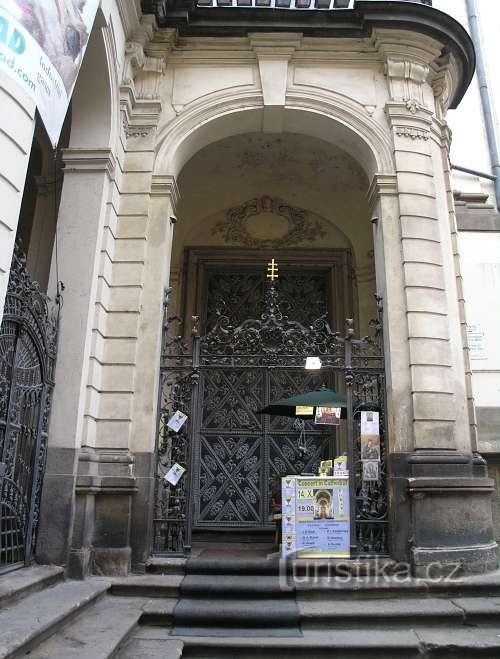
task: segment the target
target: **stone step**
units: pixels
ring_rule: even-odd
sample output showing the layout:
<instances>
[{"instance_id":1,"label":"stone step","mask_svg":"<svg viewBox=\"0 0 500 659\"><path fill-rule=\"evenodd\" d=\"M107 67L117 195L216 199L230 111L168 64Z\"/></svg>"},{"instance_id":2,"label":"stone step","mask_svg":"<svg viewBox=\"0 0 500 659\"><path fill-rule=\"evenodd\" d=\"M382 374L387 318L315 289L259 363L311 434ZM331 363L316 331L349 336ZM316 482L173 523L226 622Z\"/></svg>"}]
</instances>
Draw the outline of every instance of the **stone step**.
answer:
<instances>
[{"instance_id":1,"label":"stone step","mask_svg":"<svg viewBox=\"0 0 500 659\"><path fill-rule=\"evenodd\" d=\"M278 557L274 557L270 559L250 558L203 558L191 558L186 561L185 570L187 574L208 574L227 575L231 574L250 575L264 575L271 574L278 575L280 563Z\"/></svg>"},{"instance_id":2,"label":"stone step","mask_svg":"<svg viewBox=\"0 0 500 659\"><path fill-rule=\"evenodd\" d=\"M249 637L173 636L167 627L139 627L126 645L117 655L117 659L179 659L237 659L331 659L381 659L472 659L479 656L485 659L497 659L500 654L499 630L486 627L457 629L453 628L430 628L395 630L377 630L361 628L354 630L341 630L305 631L302 636L281 638L271 636L265 633ZM169 649L175 642L183 646L183 653L170 656Z\"/></svg>"},{"instance_id":3,"label":"stone step","mask_svg":"<svg viewBox=\"0 0 500 659\"><path fill-rule=\"evenodd\" d=\"M170 625L173 619L174 610L178 602L178 598L155 598L150 600L143 606L142 611L141 624L146 625Z\"/></svg>"},{"instance_id":4,"label":"stone step","mask_svg":"<svg viewBox=\"0 0 500 659\"><path fill-rule=\"evenodd\" d=\"M0 581L0 609L7 607L19 601L25 597L64 580L64 569L56 566L35 566L24 568L10 572L1 576Z\"/></svg>"},{"instance_id":5,"label":"stone step","mask_svg":"<svg viewBox=\"0 0 500 659\"><path fill-rule=\"evenodd\" d=\"M159 557L155 556L148 559L145 564L145 570L147 574L181 575L185 573L186 558L166 557Z\"/></svg>"},{"instance_id":6,"label":"stone step","mask_svg":"<svg viewBox=\"0 0 500 659\"><path fill-rule=\"evenodd\" d=\"M477 617L472 615L466 617L463 607L450 600L433 598L389 599L309 601L298 599L298 605L300 616L301 629L315 629L378 628L405 627L405 628L437 625L458 626L465 624L475 624ZM493 623L498 622L500 627L500 617L496 618L490 612L489 620Z\"/></svg>"},{"instance_id":7,"label":"stone step","mask_svg":"<svg viewBox=\"0 0 500 659\"><path fill-rule=\"evenodd\" d=\"M148 601L137 598L116 598L105 596L92 607L84 611L62 629L43 642L30 653L30 659L109 659L114 656L121 645L125 643L141 617Z\"/></svg>"},{"instance_id":8,"label":"stone step","mask_svg":"<svg viewBox=\"0 0 500 659\"><path fill-rule=\"evenodd\" d=\"M181 575L147 574L149 575L103 578L95 577L90 580L95 581L106 581L110 586L110 594L121 596L132 596L152 598L178 597L180 593L179 588L183 578Z\"/></svg>"},{"instance_id":9,"label":"stone step","mask_svg":"<svg viewBox=\"0 0 500 659\"><path fill-rule=\"evenodd\" d=\"M22 656L51 635L63 625L69 622L88 605L97 601L108 590L109 582L93 582L69 581L49 587L5 608L0 611L0 659Z\"/></svg>"},{"instance_id":10,"label":"stone step","mask_svg":"<svg viewBox=\"0 0 500 659\"><path fill-rule=\"evenodd\" d=\"M256 628L265 628L274 627L287 628L292 627L298 629L299 619L299 610L294 599L267 600L246 598L242 599L220 599L186 598L182 597L175 608L174 615L175 626L185 628L206 626L212 628L223 627Z\"/></svg>"},{"instance_id":11,"label":"stone step","mask_svg":"<svg viewBox=\"0 0 500 659\"><path fill-rule=\"evenodd\" d=\"M348 576L343 578L315 576L310 578L298 577L294 579L289 575L282 578L283 582L295 588L298 594L305 595L318 599L344 598L348 597L359 598L380 598L423 597L427 596L449 598L467 596L500 597L500 570L488 574L463 577L433 579L428 580L409 577L401 580L390 576L370 577L352 577Z\"/></svg>"},{"instance_id":12,"label":"stone step","mask_svg":"<svg viewBox=\"0 0 500 659\"><path fill-rule=\"evenodd\" d=\"M149 639L134 639L130 640L124 648L116 655L118 659L181 659L183 656L183 650L184 644L179 640L161 639L163 640Z\"/></svg>"},{"instance_id":13,"label":"stone step","mask_svg":"<svg viewBox=\"0 0 500 659\"><path fill-rule=\"evenodd\" d=\"M277 575L241 575L237 574L227 575L193 575L189 574L183 580L180 587L181 596L186 597L212 597L216 598L223 597L257 597L261 599L289 597L295 590L281 582Z\"/></svg>"},{"instance_id":14,"label":"stone step","mask_svg":"<svg viewBox=\"0 0 500 659\"><path fill-rule=\"evenodd\" d=\"M180 639L184 645L182 659L289 659L297 658L318 659L335 658L340 659L357 658L412 659L457 658L470 659L477 657L492 659L500 657L500 640L497 630L485 629L461 630L437 629L377 630L360 628L356 630L344 630L306 634L299 638L277 638L263 637L243 638L185 637Z\"/></svg>"}]
</instances>

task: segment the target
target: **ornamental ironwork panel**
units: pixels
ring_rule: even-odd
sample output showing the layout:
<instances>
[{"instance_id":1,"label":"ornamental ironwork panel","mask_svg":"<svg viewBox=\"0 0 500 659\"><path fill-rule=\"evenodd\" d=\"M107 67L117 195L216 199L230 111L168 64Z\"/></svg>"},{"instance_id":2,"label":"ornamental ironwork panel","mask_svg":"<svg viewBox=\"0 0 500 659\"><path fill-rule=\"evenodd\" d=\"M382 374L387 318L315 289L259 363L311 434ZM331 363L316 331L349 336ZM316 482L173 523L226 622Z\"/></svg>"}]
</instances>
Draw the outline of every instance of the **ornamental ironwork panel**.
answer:
<instances>
[{"instance_id":1,"label":"ornamental ironwork panel","mask_svg":"<svg viewBox=\"0 0 500 659\"><path fill-rule=\"evenodd\" d=\"M327 313L308 323L302 323L283 314L278 287L272 282L265 289L261 317L246 317L233 321L226 301L221 299L211 313L213 321L208 332L200 337L198 317L193 317L192 335L188 340L179 318L169 318L166 304L162 367L154 552L164 554L190 552L192 528L266 527L270 520L270 494L273 478L291 473L313 473L320 459L340 451L342 441L348 456L351 505L351 555L384 554L387 548L387 515L385 421L385 384L380 300L378 319L372 322L372 336L355 338L353 319L348 320L346 332L331 331ZM321 429L309 421L300 429L293 419L257 415L256 411L277 398L317 388L324 384L347 394L347 417L342 432ZM377 478L371 481L364 480L360 433L361 411L378 410L380 417L380 466ZM163 477L174 461L187 467L187 473L176 487L166 483ZM177 409L188 413L189 420L178 433L168 430L165 423ZM324 364L320 372L304 371L305 357L318 355Z\"/></svg>"},{"instance_id":2,"label":"ornamental ironwork panel","mask_svg":"<svg viewBox=\"0 0 500 659\"><path fill-rule=\"evenodd\" d=\"M214 528L236 526L261 526L264 502L262 495L264 460L264 449L261 434L246 435L230 434L200 434L198 487L195 491L198 495L195 499L195 526Z\"/></svg>"},{"instance_id":3,"label":"ornamental ironwork panel","mask_svg":"<svg viewBox=\"0 0 500 659\"><path fill-rule=\"evenodd\" d=\"M266 284L260 272L223 272L218 271L209 273L207 287L206 319L205 326L210 331L217 322L217 315L222 308L231 325L235 327L252 318L260 318L265 311L266 298L265 291ZM283 277L274 284L279 297L281 313L289 319L303 324L327 314L329 293L328 286L328 275L323 272L304 272L288 271L283 267Z\"/></svg>"},{"instance_id":4,"label":"ornamental ironwork panel","mask_svg":"<svg viewBox=\"0 0 500 659\"><path fill-rule=\"evenodd\" d=\"M13 258L0 333L0 571L30 563L34 554L38 525L42 483L46 459L47 435L54 376L58 315L58 305L51 306L49 300L40 290L27 271L24 257L16 246Z\"/></svg>"}]
</instances>

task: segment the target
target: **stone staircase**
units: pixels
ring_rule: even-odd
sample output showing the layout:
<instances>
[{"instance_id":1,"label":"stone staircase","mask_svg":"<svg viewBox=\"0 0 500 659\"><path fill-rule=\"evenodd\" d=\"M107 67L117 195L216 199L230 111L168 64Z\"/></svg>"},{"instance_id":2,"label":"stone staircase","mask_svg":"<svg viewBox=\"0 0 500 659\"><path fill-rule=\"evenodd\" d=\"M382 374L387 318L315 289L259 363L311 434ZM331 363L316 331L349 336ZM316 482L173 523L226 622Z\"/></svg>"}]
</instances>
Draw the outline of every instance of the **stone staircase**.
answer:
<instances>
[{"instance_id":1,"label":"stone staircase","mask_svg":"<svg viewBox=\"0 0 500 659\"><path fill-rule=\"evenodd\" d=\"M64 581L60 568L36 567L0 577L0 657L28 657L38 659L209 659L281 659L299 657L310 659L382 657L386 659L500 657L500 572L443 583L412 579L399 582L393 577L369 577L370 565L357 564L356 571L363 576L346 578L330 577L320 572L313 582L306 580L300 568L293 579L291 574L280 574L277 560L203 558L203 554L189 561L160 559L151 562L145 575L122 578L95 577L84 581Z\"/></svg>"}]
</instances>

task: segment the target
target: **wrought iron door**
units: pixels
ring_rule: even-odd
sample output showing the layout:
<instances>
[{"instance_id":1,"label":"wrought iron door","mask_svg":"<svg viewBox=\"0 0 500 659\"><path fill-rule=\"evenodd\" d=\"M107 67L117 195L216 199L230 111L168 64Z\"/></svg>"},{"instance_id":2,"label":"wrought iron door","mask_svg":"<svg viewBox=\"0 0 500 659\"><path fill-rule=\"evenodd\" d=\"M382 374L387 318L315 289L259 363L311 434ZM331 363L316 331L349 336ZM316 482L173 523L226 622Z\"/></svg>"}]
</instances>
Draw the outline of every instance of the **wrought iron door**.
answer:
<instances>
[{"instance_id":1,"label":"wrought iron door","mask_svg":"<svg viewBox=\"0 0 500 659\"><path fill-rule=\"evenodd\" d=\"M57 317L49 307L48 300L40 291L37 283L32 281L25 267L25 260L17 248L13 258L0 335L0 571L29 563L34 553L38 523L42 482L45 465L47 436L56 348Z\"/></svg>"},{"instance_id":2,"label":"wrought iron door","mask_svg":"<svg viewBox=\"0 0 500 659\"><path fill-rule=\"evenodd\" d=\"M295 370L269 369L212 365L200 371L198 408L195 412L193 498L195 502L193 528L224 529L234 527L264 527L272 524L271 498L273 477L291 473L316 472L321 456L321 445L326 436L308 423L306 451L301 451L297 444L298 433L290 419L262 417L255 412L273 400L293 394L298 389L306 390L321 385L324 381L319 375L304 371L302 361ZM236 327L253 317L260 317L266 306L265 282L261 272L251 268L244 269L240 266L238 270L226 269L209 271L206 283L205 307L202 311L203 324L209 332L217 323L217 316L223 308L231 326ZM328 276L325 272L283 268L284 275L275 285L282 313L290 320L302 323L330 312L329 303ZM205 346L202 342L200 357L206 361Z\"/></svg>"},{"instance_id":3,"label":"wrought iron door","mask_svg":"<svg viewBox=\"0 0 500 659\"><path fill-rule=\"evenodd\" d=\"M305 435L306 446L301 449L298 444L298 430L293 427L293 420L280 417L271 418L256 414L256 410L266 406L270 401L293 394L298 390L318 389L323 383L322 377L301 368L292 370L217 367L201 371L199 389L199 413L195 416L194 449L194 528L224 529L234 527L264 527L272 524L271 498L273 478L293 473L315 473L320 462L322 445L329 437L309 423Z\"/></svg>"},{"instance_id":4,"label":"wrought iron door","mask_svg":"<svg viewBox=\"0 0 500 659\"><path fill-rule=\"evenodd\" d=\"M309 423L306 432L306 451L300 451L297 432L290 419L261 417L254 412L272 400L326 384L345 391L347 396L347 422L345 426L350 478L352 555L385 553L387 540L387 497L385 477L385 384L380 315L373 323L374 336L355 339L352 319L347 321L347 334L331 331L327 313L307 325L287 317L281 311L279 290L272 284L267 287L260 317L231 320L221 298L213 311L213 323L208 332L200 337L198 317L193 317L191 336L173 330L180 319L167 316L168 297L167 293L160 389L160 410L157 481L154 522L154 552L161 554L182 554L190 550L192 528L224 528L241 526L264 527L269 517L269 483L273 476L315 470L320 456L322 438L318 428ZM377 481L364 481L360 442L360 412L363 408L380 411L380 468ZM176 486L169 485L163 477L174 462L185 465L189 472ZM187 412L189 418L179 432L171 431L166 423L176 409ZM318 374L304 371L305 356L320 355L324 367Z\"/></svg>"}]
</instances>

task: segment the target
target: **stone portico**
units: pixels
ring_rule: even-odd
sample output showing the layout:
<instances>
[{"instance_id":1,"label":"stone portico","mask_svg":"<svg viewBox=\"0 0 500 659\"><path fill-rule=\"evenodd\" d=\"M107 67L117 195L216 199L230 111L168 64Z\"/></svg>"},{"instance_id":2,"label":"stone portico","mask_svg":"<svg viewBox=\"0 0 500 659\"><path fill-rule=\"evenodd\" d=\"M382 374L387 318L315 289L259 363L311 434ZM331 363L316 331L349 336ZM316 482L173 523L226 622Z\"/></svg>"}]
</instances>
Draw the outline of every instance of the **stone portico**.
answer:
<instances>
[{"instance_id":1,"label":"stone portico","mask_svg":"<svg viewBox=\"0 0 500 659\"><path fill-rule=\"evenodd\" d=\"M387 391L387 418L390 557L410 562L417 577L434 561L462 565L466 571L488 571L497 565L491 515L493 484L477 451L456 224L448 158L450 135L446 123L447 108L457 106L472 76L475 55L466 32L452 19L423 5L395 3L390 15L380 3L358 2L354 18L347 13L333 25L317 12L301 24L295 16L285 28L273 14L253 28L236 9L223 33L217 28L218 8L203 9L192 22L168 16L163 27L147 14L124 46L124 63L120 68L110 24L97 29L74 99L70 142L64 153L65 173L58 223L59 277L66 285L38 545L38 560L68 566L71 575L122 574L143 569L150 554L154 491L158 391L165 288L180 275L183 248L194 245L210 218L220 218L232 206L248 201L246 182L223 189L224 145L234 153L248 136L268 136L270 145L310 145L311 153L341 154L342 170L310 172L305 165L289 180L258 179L259 162L247 160L245 172L265 195L278 196L321 217L328 229L325 247L351 249L354 260L354 304L360 329L368 322L375 293L383 298ZM212 198L195 197L205 177L210 183ZM220 172L199 169L203 154L220 167ZM337 176L343 182L334 197L328 189L328 179ZM96 86L91 65L107 72ZM202 244L219 247L207 230ZM343 217L334 215L335 201L346 208ZM356 181L356 194L349 190L349 180ZM302 248L318 247L304 240Z\"/></svg>"}]
</instances>

